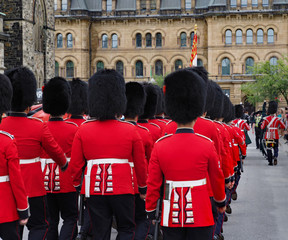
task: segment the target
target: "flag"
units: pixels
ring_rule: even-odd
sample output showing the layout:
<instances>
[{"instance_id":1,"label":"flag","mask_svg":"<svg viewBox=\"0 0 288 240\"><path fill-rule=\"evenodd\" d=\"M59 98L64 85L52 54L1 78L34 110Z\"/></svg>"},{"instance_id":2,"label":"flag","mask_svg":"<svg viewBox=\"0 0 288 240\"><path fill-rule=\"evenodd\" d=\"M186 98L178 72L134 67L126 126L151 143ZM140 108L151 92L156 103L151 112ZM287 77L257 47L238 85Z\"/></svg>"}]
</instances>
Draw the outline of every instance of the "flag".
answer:
<instances>
[{"instance_id":1,"label":"flag","mask_svg":"<svg viewBox=\"0 0 288 240\"><path fill-rule=\"evenodd\" d=\"M191 57L190 60L190 67L195 66L197 66L197 37L196 30L194 35L193 42Z\"/></svg>"}]
</instances>

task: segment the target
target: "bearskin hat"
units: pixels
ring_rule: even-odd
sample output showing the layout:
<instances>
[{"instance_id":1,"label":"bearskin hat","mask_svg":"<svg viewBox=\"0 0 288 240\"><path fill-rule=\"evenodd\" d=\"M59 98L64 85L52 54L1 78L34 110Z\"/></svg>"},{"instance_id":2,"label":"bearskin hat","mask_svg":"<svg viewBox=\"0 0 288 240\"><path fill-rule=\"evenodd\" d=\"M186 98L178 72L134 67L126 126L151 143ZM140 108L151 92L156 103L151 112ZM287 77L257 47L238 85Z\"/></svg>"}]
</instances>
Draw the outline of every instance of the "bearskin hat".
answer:
<instances>
[{"instance_id":1,"label":"bearskin hat","mask_svg":"<svg viewBox=\"0 0 288 240\"><path fill-rule=\"evenodd\" d=\"M207 85L207 93L205 105L205 109L204 111L208 113L208 112L210 113L212 111L214 103L215 93L213 85L212 80L208 80Z\"/></svg>"},{"instance_id":2,"label":"bearskin hat","mask_svg":"<svg viewBox=\"0 0 288 240\"><path fill-rule=\"evenodd\" d=\"M83 81L78 78L73 78L73 80L69 82L71 89L71 103L67 112L74 116L77 115L83 115L83 114L88 112L88 86L87 82Z\"/></svg>"},{"instance_id":3,"label":"bearskin hat","mask_svg":"<svg viewBox=\"0 0 288 240\"><path fill-rule=\"evenodd\" d=\"M162 90L158 85L154 85L155 89L156 87L157 95L157 100L156 113L154 114L158 115L163 114L164 110L164 95Z\"/></svg>"},{"instance_id":4,"label":"bearskin hat","mask_svg":"<svg viewBox=\"0 0 288 240\"><path fill-rule=\"evenodd\" d=\"M224 108L224 94L220 86L216 83L212 81L211 80L211 84L213 88L214 92L214 97L213 104L211 108L207 113L208 116L213 120L218 119L222 117L222 113Z\"/></svg>"},{"instance_id":5,"label":"bearskin hat","mask_svg":"<svg viewBox=\"0 0 288 240\"><path fill-rule=\"evenodd\" d=\"M157 102L157 91L153 84L149 83L143 83L143 86L145 90L146 94L146 102L144 108L144 112L140 117L139 115L139 119L142 119L153 118L156 112Z\"/></svg>"},{"instance_id":6,"label":"bearskin hat","mask_svg":"<svg viewBox=\"0 0 288 240\"><path fill-rule=\"evenodd\" d=\"M234 110L233 105L230 100L229 97L224 94L224 111L222 112L222 116L224 120L222 120L226 123L227 123L233 120L234 118Z\"/></svg>"},{"instance_id":7,"label":"bearskin hat","mask_svg":"<svg viewBox=\"0 0 288 240\"><path fill-rule=\"evenodd\" d=\"M242 118L244 114L244 107L240 104L236 105L235 106L235 116L238 120L238 118Z\"/></svg>"},{"instance_id":8,"label":"bearskin hat","mask_svg":"<svg viewBox=\"0 0 288 240\"><path fill-rule=\"evenodd\" d=\"M69 107L71 99L71 89L69 84L64 78L60 77L55 77L50 80L44 87L43 92L43 110L44 112L52 115L53 116L59 116L64 115L67 111Z\"/></svg>"},{"instance_id":9,"label":"bearskin hat","mask_svg":"<svg viewBox=\"0 0 288 240\"><path fill-rule=\"evenodd\" d=\"M275 114L277 112L278 104L276 101L271 101L269 102L268 111L269 116L271 114Z\"/></svg>"},{"instance_id":10,"label":"bearskin hat","mask_svg":"<svg viewBox=\"0 0 288 240\"><path fill-rule=\"evenodd\" d=\"M206 84L208 81L208 73L206 69L202 66L193 66L195 67L190 67L186 69L189 70L196 72L200 77L202 77Z\"/></svg>"},{"instance_id":11,"label":"bearskin hat","mask_svg":"<svg viewBox=\"0 0 288 240\"><path fill-rule=\"evenodd\" d=\"M126 93L127 103L126 110L124 114L125 117L128 118L135 118L135 117L140 115L143 114L144 110L144 107L146 99L146 93L142 85L143 84L141 84L137 82L128 82L130 83L126 83Z\"/></svg>"},{"instance_id":12,"label":"bearskin hat","mask_svg":"<svg viewBox=\"0 0 288 240\"><path fill-rule=\"evenodd\" d=\"M116 116L120 116L125 112L126 106L125 83L123 76L116 71L111 69L103 69L94 74L89 80L88 93L88 97L89 115L100 120L114 119Z\"/></svg>"},{"instance_id":13,"label":"bearskin hat","mask_svg":"<svg viewBox=\"0 0 288 240\"><path fill-rule=\"evenodd\" d=\"M11 107L11 103L13 92L12 86L10 81L8 77L2 74L0 74L0 118L2 114L10 110Z\"/></svg>"},{"instance_id":14,"label":"bearskin hat","mask_svg":"<svg viewBox=\"0 0 288 240\"><path fill-rule=\"evenodd\" d=\"M194 120L198 117L202 115L204 111L204 107L206 96L206 90L204 80L199 75L192 71L185 69L174 72L165 77L164 83L165 91L165 102L167 114L171 117L171 119L178 123L185 124L190 122Z\"/></svg>"},{"instance_id":15,"label":"bearskin hat","mask_svg":"<svg viewBox=\"0 0 288 240\"><path fill-rule=\"evenodd\" d=\"M22 112L29 107L33 105L33 104L36 100L36 92L37 86L36 79L32 71L25 67L19 67L5 72L6 77L7 75L10 80L13 88L13 95L11 105L11 110L13 111Z\"/></svg>"}]
</instances>

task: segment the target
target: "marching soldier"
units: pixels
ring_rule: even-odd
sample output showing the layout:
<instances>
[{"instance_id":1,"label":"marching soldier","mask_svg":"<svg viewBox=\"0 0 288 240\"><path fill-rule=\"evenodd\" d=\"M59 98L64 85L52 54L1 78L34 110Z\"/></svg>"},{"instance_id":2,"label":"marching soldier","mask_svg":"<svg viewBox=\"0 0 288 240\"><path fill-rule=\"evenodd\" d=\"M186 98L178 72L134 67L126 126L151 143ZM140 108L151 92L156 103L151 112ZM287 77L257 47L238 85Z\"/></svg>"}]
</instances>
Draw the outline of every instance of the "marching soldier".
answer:
<instances>
[{"instance_id":1,"label":"marching soldier","mask_svg":"<svg viewBox=\"0 0 288 240\"><path fill-rule=\"evenodd\" d=\"M9 116L3 120L0 126L1 129L15 135L17 149L19 154L21 171L28 197L31 215L28 221L27 226L29 230L29 240L37 240L45 238L48 230L47 207L46 192L44 186L42 169L41 168L40 155L43 148L59 166L61 170L65 170L69 166L62 150L55 141L48 128L47 125L38 119L26 117L29 110L36 98L36 80L34 74L28 69L24 67L19 67L6 73L12 83L13 93L11 112Z\"/></svg>"},{"instance_id":2,"label":"marching soldier","mask_svg":"<svg viewBox=\"0 0 288 240\"><path fill-rule=\"evenodd\" d=\"M45 162L44 175L44 185L47 193L47 197L49 214L49 228L47 236L47 240L54 240L75 239L77 232L78 206L78 195L73 185L69 170L61 172L59 165L52 160L49 154L42 152L41 159ZM47 125L54 138L61 148L69 161L71 154L71 150L74 137L78 128L76 124L68 121L64 122L63 117L67 110L70 104L71 92L70 86L66 80L60 77L54 77L44 86L43 95L43 108L44 112L50 114L50 118ZM59 213L63 220L63 224L58 235Z\"/></svg>"},{"instance_id":3,"label":"marching soldier","mask_svg":"<svg viewBox=\"0 0 288 240\"><path fill-rule=\"evenodd\" d=\"M16 240L20 239L18 229L18 225L25 225L28 221L28 215L29 217L28 209L29 207L24 185L19 164L18 151L15 143L14 136L4 131L0 131L0 143L1 141L0 150L0 196L1 194L0 203L0 238L4 240ZM10 110L12 95L12 87L8 78L4 75L0 74L0 124L2 119L2 114Z\"/></svg>"},{"instance_id":4,"label":"marching soldier","mask_svg":"<svg viewBox=\"0 0 288 240\"><path fill-rule=\"evenodd\" d=\"M146 192L146 182L147 174L143 144L141 138L134 125L128 122L120 121L116 118L124 113L126 105L125 86L125 82L122 76L114 70L105 69L95 73L89 80L88 98L89 108L89 114L92 119L82 124L75 136L72 149L70 168L74 186L80 188L82 169L86 162L87 164L85 171L84 179L81 190L81 194L85 194L93 228L93 239L97 240L110 239L111 226L113 214L115 215L117 224L118 236L119 239L133 239L135 232L134 208L135 202L133 182L136 177L141 199L144 199Z\"/></svg>"},{"instance_id":5,"label":"marching soldier","mask_svg":"<svg viewBox=\"0 0 288 240\"><path fill-rule=\"evenodd\" d=\"M236 119L233 122L233 123L236 127L240 128L243 134L246 143L248 140L249 136L246 132L250 130L250 128L249 124L248 124L246 119L242 119L244 115L244 109L242 105L241 104L235 105L235 115Z\"/></svg>"},{"instance_id":6,"label":"marching soldier","mask_svg":"<svg viewBox=\"0 0 288 240\"><path fill-rule=\"evenodd\" d=\"M161 222L165 240L189 239L206 240L212 239L214 222L212 214L211 205L206 185L206 181L207 172L210 178L215 201L220 212L225 211L225 198L224 179L215 147L212 141L206 137L194 133L193 127L197 118L203 114L206 92L205 85L202 79L197 74L185 69L172 73L165 78L165 84L164 88L166 88L165 99L167 114L177 123L178 127L176 133L172 135L168 135L158 140L153 149L149 165L148 188L146 202L146 209L150 218L155 219L156 204L160 196L160 190L162 183L164 186L164 195L162 200L163 208Z\"/></svg>"}]
</instances>

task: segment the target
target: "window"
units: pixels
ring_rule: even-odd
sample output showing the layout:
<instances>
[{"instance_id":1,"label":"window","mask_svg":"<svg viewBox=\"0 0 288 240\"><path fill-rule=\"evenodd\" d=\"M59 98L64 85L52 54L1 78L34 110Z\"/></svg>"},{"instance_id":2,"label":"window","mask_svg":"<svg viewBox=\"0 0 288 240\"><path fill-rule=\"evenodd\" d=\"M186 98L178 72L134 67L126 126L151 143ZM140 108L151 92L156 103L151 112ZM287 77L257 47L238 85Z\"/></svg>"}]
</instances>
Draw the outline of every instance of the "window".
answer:
<instances>
[{"instance_id":1,"label":"window","mask_svg":"<svg viewBox=\"0 0 288 240\"><path fill-rule=\"evenodd\" d=\"M276 57L271 57L269 61L271 63L269 64L273 66L277 65L278 58Z\"/></svg>"},{"instance_id":2,"label":"window","mask_svg":"<svg viewBox=\"0 0 288 240\"><path fill-rule=\"evenodd\" d=\"M162 76L163 76L163 64L161 60L157 60L155 64L155 75Z\"/></svg>"},{"instance_id":3,"label":"window","mask_svg":"<svg viewBox=\"0 0 288 240\"><path fill-rule=\"evenodd\" d=\"M156 47L162 47L162 34L161 33L157 33L156 36Z\"/></svg>"},{"instance_id":4,"label":"window","mask_svg":"<svg viewBox=\"0 0 288 240\"><path fill-rule=\"evenodd\" d=\"M136 77L143 77L143 65L142 60L141 62L140 60L136 62Z\"/></svg>"},{"instance_id":5,"label":"window","mask_svg":"<svg viewBox=\"0 0 288 240\"><path fill-rule=\"evenodd\" d=\"M252 7L257 7L258 5L258 0L252 0Z\"/></svg>"},{"instance_id":6,"label":"window","mask_svg":"<svg viewBox=\"0 0 288 240\"><path fill-rule=\"evenodd\" d=\"M224 58L222 61L222 75L230 75L230 60L228 58Z\"/></svg>"},{"instance_id":7,"label":"window","mask_svg":"<svg viewBox=\"0 0 288 240\"><path fill-rule=\"evenodd\" d=\"M146 36L146 47L152 47L152 37L150 33L147 33Z\"/></svg>"},{"instance_id":8,"label":"window","mask_svg":"<svg viewBox=\"0 0 288 240\"><path fill-rule=\"evenodd\" d=\"M265 7L269 6L269 0L262 0L262 6Z\"/></svg>"},{"instance_id":9,"label":"window","mask_svg":"<svg viewBox=\"0 0 288 240\"><path fill-rule=\"evenodd\" d=\"M57 0L54 0L54 10L56 11L58 7L57 2Z\"/></svg>"},{"instance_id":10,"label":"window","mask_svg":"<svg viewBox=\"0 0 288 240\"><path fill-rule=\"evenodd\" d=\"M69 78L73 78L74 76L74 63L72 61L68 61L66 64L66 77Z\"/></svg>"},{"instance_id":11,"label":"window","mask_svg":"<svg viewBox=\"0 0 288 240\"><path fill-rule=\"evenodd\" d=\"M232 43L232 31L230 30L226 30L225 35L225 44L227 45L231 45Z\"/></svg>"},{"instance_id":12,"label":"window","mask_svg":"<svg viewBox=\"0 0 288 240\"><path fill-rule=\"evenodd\" d=\"M103 34L102 37L102 48L108 48L108 36L105 34Z\"/></svg>"},{"instance_id":13,"label":"window","mask_svg":"<svg viewBox=\"0 0 288 240\"><path fill-rule=\"evenodd\" d=\"M182 69L183 68L183 64L181 60L180 61L179 59L175 61L175 70Z\"/></svg>"},{"instance_id":14,"label":"window","mask_svg":"<svg viewBox=\"0 0 288 240\"><path fill-rule=\"evenodd\" d=\"M142 35L139 33L137 33L136 36L136 47L142 47Z\"/></svg>"},{"instance_id":15,"label":"window","mask_svg":"<svg viewBox=\"0 0 288 240\"><path fill-rule=\"evenodd\" d=\"M249 28L246 32L246 44L253 44L253 31L250 29Z\"/></svg>"},{"instance_id":16,"label":"window","mask_svg":"<svg viewBox=\"0 0 288 240\"><path fill-rule=\"evenodd\" d=\"M96 65L96 70L97 72L103 69L104 69L104 63L102 61L98 61Z\"/></svg>"},{"instance_id":17,"label":"window","mask_svg":"<svg viewBox=\"0 0 288 240\"><path fill-rule=\"evenodd\" d=\"M191 32L190 37L190 41L191 41L190 45L192 48L193 44L194 36L194 32Z\"/></svg>"},{"instance_id":18,"label":"window","mask_svg":"<svg viewBox=\"0 0 288 240\"><path fill-rule=\"evenodd\" d=\"M68 0L62 0L62 6L61 7L62 11L66 11L67 9L67 4L68 6L67 1Z\"/></svg>"},{"instance_id":19,"label":"window","mask_svg":"<svg viewBox=\"0 0 288 240\"><path fill-rule=\"evenodd\" d=\"M186 10L190 10L191 8L191 0L186 0L185 3L185 8Z\"/></svg>"},{"instance_id":20,"label":"window","mask_svg":"<svg viewBox=\"0 0 288 240\"><path fill-rule=\"evenodd\" d=\"M201 59L197 59L197 66L203 66L203 61Z\"/></svg>"},{"instance_id":21,"label":"window","mask_svg":"<svg viewBox=\"0 0 288 240\"><path fill-rule=\"evenodd\" d=\"M118 38L117 34L113 34L112 37L112 48L117 48L118 46Z\"/></svg>"},{"instance_id":22,"label":"window","mask_svg":"<svg viewBox=\"0 0 288 240\"><path fill-rule=\"evenodd\" d=\"M242 30L238 29L236 32L236 44L242 44Z\"/></svg>"},{"instance_id":23,"label":"window","mask_svg":"<svg viewBox=\"0 0 288 240\"><path fill-rule=\"evenodd\" d=\"M241 0L241 7L247 7L247 0Z\"/></svg>"},{"instance_id":24,"label":"window","mask_svg":"<svg viewBox=\"0 0 288 240\"><path fill-rule=\"evenodd\" d=\"M230 5L232 7L237 7L237 0L231 0Z\"/></svg>"},{"instance_id":25,"label":"window","mask_svg":"<svg viewBox=\"0 0 288 240\"><path fill-rule=\"evenodd\" d=\"M63 38L62 34L58 34L57 37L57 48L62 48L63 46Z\"/></svg>"},{"instance_id":26,"label":"window","mask_svg":"<svg viewBox=\"0 0 288 240\"><path fill-rule=\"evenodd\" d=\"M268 29L268 44L270 44L274 43L274 30L272 29Z\"/></svg>"},{"instance_id":27,"label":"window","mask_svg":"<svg viewBox=\"0 0 288 240\"><path fill-rule=\"evenodd\" d=\"M122 75L123 77L123 68L124 70L123 62L121 61L117 61L116 64L116 71Z\"/></svg>"},{"instance_id":28,"label":"window","mask_svg":"<svg viewBox=\"0 0 288 240\"><path fill-rule=\"evenodd\" d=\"M150 0L150 10L156 10L156 0Z\"/></svg>"},{"instance_id":29,"label":"window","mask_svg":"<svg viewBox=\"0 0 288 240\"><path fill-rule=\"evenodd\" d=\"M245 65L245 70L246 74L252 74L253 72L254 71L250 68L254 66L254 59L250 57L249 56L246 60Z\"/></svg>"},{"instance_id":30,"label":"window","mask_svg":"<svg viewBox=\"0 0 288 240\"><path fill-rule=\"evenodd\" d=\"M55 62L55 77L58 77L59 75L59 64L56 60Z\"/></svg>"},{"instance_id":31,"label":"window","mask_svg":"<svg viewBox=\"0 0 288 240\"><path fill-rule=\"evenodd\" d=\"M106 7L107 12L111 12L112 10L112 0L107 0Z\"/></svg>"},{"instance_id":32,"label":"window","mask_svg":"<svg viewBox=\"0 0 288 240\"><path fill-rule=\"evenodd\" d=\"M140 3L140 7L141 11L146 11L146 0L141 0Z\"/></svg>"},{"instance_id":33,"label":"window","mask_svg":"<svg viewBox=\"0 0 288 240\"><path fill-rule=\"evenodd\" d=\"M186 42L187 37L185 32L182 32L180 36L181 40L181 47L186 47L186 44L187 40Z\"/></svg>"},{"instance_id":34,"label":"window","mask_svg":"<svg viewBox=\"0 0 288 240\"><path fill-rule=\"evenodd\" d=\"M67 48L72 48L73 46L73 38L71 33L70 33L68 34L67 35Z\"/></svg>"},{"instance_id":35,"label":"window","mask_svg":"<svg viewBox=\"0 0 288 240\"><path fill-rule=\"evenodd\" d=\"M258 29L257 32L257 44L263 44L263 30L262 29Z\"/></svg>"},{"instance_id":36,"label":"window","mask_svg":"<svg viewBox=\"0 0 288 240\"><path fill-rule=\"evenodd\" d=\"M222 90L225 95L230 98L230 89L224 89Z\"/></svg>"}]
</instances>

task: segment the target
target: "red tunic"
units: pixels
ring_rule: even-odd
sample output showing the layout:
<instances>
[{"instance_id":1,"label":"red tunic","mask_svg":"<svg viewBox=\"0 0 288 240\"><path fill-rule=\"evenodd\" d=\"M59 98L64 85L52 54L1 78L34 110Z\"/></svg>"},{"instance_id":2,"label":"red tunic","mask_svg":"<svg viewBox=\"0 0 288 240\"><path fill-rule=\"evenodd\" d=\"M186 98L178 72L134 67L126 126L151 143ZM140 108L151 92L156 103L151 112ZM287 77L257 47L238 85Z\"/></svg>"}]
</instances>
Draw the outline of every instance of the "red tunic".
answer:
<instances>
[{"instance_id":1,"label":"red tunic","mask_svg":"<svg viewBox=\"0 0 288 240\"><path fill-rule=\"evenodd\" d=\"M62 172L59 167L56 163L51 163L52 158L51 160L50 155L43 151L40 158L44 160L45 167L44 170L44 185L47 193L62 193L75 192L76 190L73 185L71 175L68 167L67 171ZM47 123L47 125L54 138L59 145L62 149L68 159L71 157L71 152L73 140L78 129L77 124L66 121L64 122L62 118L51 118Z\"/></svg>"},{"instance_id":2,"label":"red tunic","mask_svg":"<svg viewBox=\"0 0 288 240\"><path fill-rule=\"evenodd\" d=\"M142 141L136 127L132 124L127 122L115 120L98 121L96 120L90 120L82 124L75 136L72 148L71 162L69 166L73 181L73 186L79 186L81 182L81 175L83 167L87 161L84 180L82 186L81 194L85 194L88 198L91 195L106 195L129 194L134 194L133 182L135 171L140 193L144 188L146 191L146 183L147 173L145 163L145 155Z\"/></svg>"},{"instance_id":3,"label":"red tunic","mask_svg":"<svg viewBox=\"0 0 288 240\"><path fill-rule=\"evenodd\" d=\"M284 124L281 120L281 119L273 115L272 115L265 117L263 122L261 126L261 129L264 129L266 126L267 128L265 136L265 139L279 139L279 137L278 128L285 129L285 125Z\"/></svg>"},{"instance_id":4,"label":"red tunic","mask_svg":"<svg viewBox=\"0 0 288 240\"><path fill-rule=\"evenodd\" d=\"M86 119L82 116L72 116L69 118L65 119L65 121L72 122L78 125L78 127L80 127L82 123L86 121Z\"/></svg>"},{"instance_id":5,"label":"red tunic","mask_svg":"<svg viewBox=\"0 0 288 240\"><path fill-rule=\"evenodd\" d=\"M147 120L138 120L137 125L138 125L142 126L148 129L152 136L153 142L154 143L162 136L162 132L160 127L157 125L153 123L149 123Z\"/></svg>"},{"instance_id":6,"label":"red tunic","mask_svg":"<svg viewBox=\"0 0 288 240\"><path fill-rule=\"evenodd\" d=\"M149 119L149 123L153 123L157 125L161 128L161 136L165 135L164 134L165 129L166 127L166 123L168 123L162 120L164 119L160 119L154 118L156 119Z\"/></svg>"},{"instance_id":7,"label":"red tunic","mask_svg":"<svg viewBox=\"0 0 288 240\"><path fill-rule=\"evenodd\" d=\"M217 206L225 206L225 196L224 179L215 147L212 141L205 137L200 135L194 134L192 129L177 129L176 134L167 136L160 139L154 146L149 165L149 174L147 183L148 187L146 201L146 208L147 212L151 212L155 211L157 202L160 196L160 190L164 174L165 182L165 186L162 212L161 225L171 227L199 227L210 226L214 224L210 200L206 184L206 176L209 175L214 196Z\"/></svg>"},{"instance_id":8,"label":"red tunic","mask_svg":"<svg viewBox=\"0 0 288 240\"><path fill-rule=\"evenodd\" d=\"M59 146L55 141L53 137L46 124L40 120L35 118L29 118L23 113L11 113L11 115L3 120L0 126L2 130L9 132L15 136L17 148L20 160L21 171L24 182L26 189L27 195L30 197L36 197L46 195L46 192L44 186L42 169L41 168L40 156L43 148L50 156L56 162L62 167L67 163L67 161L62 150Z\"/></svg>"},{"instance_id":9,"label":"red tunic","mask_svg":"<svg viewBox=\"0 0 288 240\"><path fill-rule=\"evenodd\" d=\"M0 143L1 141L0 150L0 213L0 224L2 223L15 221L20 218L24 219L28 217L28 200L20 170L17 148L15 144L14 137L8 133L0 130Z\"/></svg>"},{"instance_id":10,"label":"red tunic","mask_svg":"<svg viewBox=\"0 0 288 240\"><path fill-rule=\"evenodd\" d=\"M171 120L166 124L166 127L164 131L164 135L173 134L176 132L177 128L177 123Z\"/></svg>"}]
</instances>

